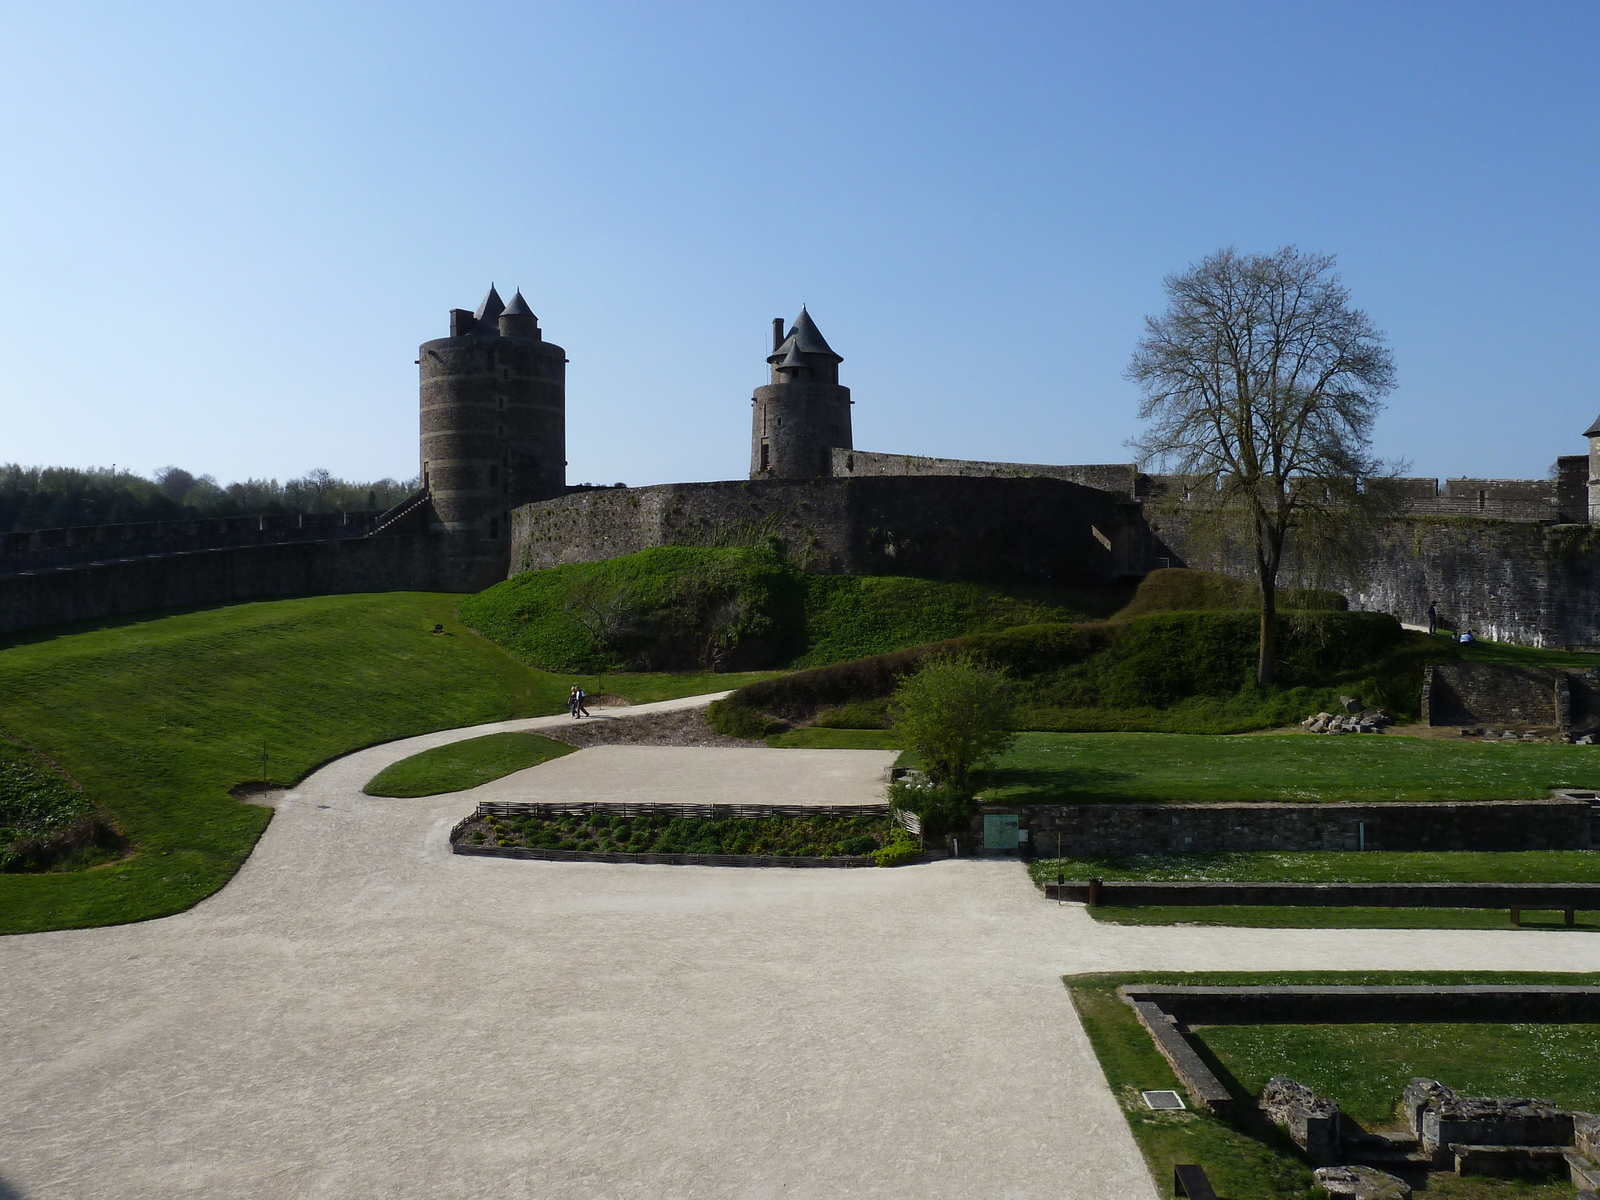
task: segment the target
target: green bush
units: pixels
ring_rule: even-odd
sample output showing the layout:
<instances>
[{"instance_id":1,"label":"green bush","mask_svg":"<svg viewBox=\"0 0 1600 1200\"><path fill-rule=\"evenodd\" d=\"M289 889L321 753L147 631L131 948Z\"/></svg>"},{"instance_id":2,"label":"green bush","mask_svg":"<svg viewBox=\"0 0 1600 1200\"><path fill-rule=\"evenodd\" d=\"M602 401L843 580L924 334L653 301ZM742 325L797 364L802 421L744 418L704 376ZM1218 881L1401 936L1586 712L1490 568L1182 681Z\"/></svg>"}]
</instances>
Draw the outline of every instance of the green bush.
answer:
<instances>
[{"instance_id":1,"label":"green bush","mask_svg":"<svg viewBox=\"0 0 1600 1200\"><path fill-rule=\"evenodd\" d=\"M916 673L902 680L889 705L894 729L904 745L923 763L929 777L941 785L966 791L972 769L1002 754L1015 739L1012 732L1013 704L1009 686L1001 673L980 663L970 653L932 655L923 659Z\"/></svg>"},{"instance_id":2,"label":"green bush","mask_svg":"<svg viewBox=\"0 0 1600 1200\"><path fill-rule=\"evenodd\" d=\"M45 869L94 846L109 847L116 841L114 830L83 793L73 787L35 752L0 739L0 871L11 872Z\"/></svg>"},{"instance_id":3,"label":"green bush","mask_svg":"<svg viewBox=\"0 0 1600 1200\"><path fill-rule=\"evenodd\" d=\"M923 848L918 839L897 825L891 830L885 843L879 848L869 853L879 867L890 867L897 866L916 859L923 853Z\"/></svg>"}]
</instances>

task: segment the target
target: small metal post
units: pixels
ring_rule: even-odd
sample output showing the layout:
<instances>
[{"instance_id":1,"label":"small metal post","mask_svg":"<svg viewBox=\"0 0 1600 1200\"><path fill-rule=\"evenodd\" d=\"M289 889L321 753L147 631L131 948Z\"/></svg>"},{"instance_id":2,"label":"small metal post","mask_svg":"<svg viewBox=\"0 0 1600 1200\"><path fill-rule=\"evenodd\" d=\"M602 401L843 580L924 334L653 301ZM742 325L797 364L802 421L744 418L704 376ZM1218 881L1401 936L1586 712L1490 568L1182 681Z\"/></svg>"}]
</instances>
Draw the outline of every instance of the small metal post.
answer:
<instances>
[{"instance_id":1,"label":"small metal post","mask_svg":"<svg viewBox=\"0 0 1600 1200\"><path fill-rule=\"evenodd\" d=\"M1576 924L1576 909L1566 909L1564 912L1564 922L1567 927L1574 927Z\"/></svg>"},{"instance_id":2,"label":"small metal post","mask_svg":"<svg viewBox=\"0 0 1600 1200\"><path fill-rule=\"evenodd\" d=\"M1362 821L1358 823L1358 848L1361 852L1365 850L1365 822Z\"/></svg>"},{"instance_id":3,"label":"small metal post","mask_svg":"<svg viewBox=\"0 0 1600 1200\"><path fill-rule=\"evenodd\" d=\"M1513 906L1510 910L1510 918L1512 923L1519 926L1521 925L1521 908L1517 906Z\"/></svg>"},{"instance_id":4,"label":"small metal post","mask_svg":"<svg viewBox=\"0 0 1600 1200\"><path fill-rule=\"evenodd\" d=\"M1058 828L1057 881L1058 893L1057 891L1058 906L1064 903L1062 894L1064 890L1064 867L1062 859L1062 837L1061 832Z\"/></svg>"},{"instance_id":5,"label":"small metal post","mask_svg":"<svg viewBox=\"0 0 1600 1200\"><path fill-rule=\"evenodd\" d=\"M266 742L264 741L261 755L262 765L262 772L261 781L264 785L267 781L267 770L269 759Z\"/></svg>"},{"instance_id":6,"label":"small metal post","mask_svg":"<svg viewBox=\"0 0 1600 1200\"><path fill-rule=\"evenodd\" d=\"M1091 878L1088 882L1088 889L1087 906L1098 906L1101 902L1101 892L1103 881L1097 878Z\"/></svg>"}]
</instances>

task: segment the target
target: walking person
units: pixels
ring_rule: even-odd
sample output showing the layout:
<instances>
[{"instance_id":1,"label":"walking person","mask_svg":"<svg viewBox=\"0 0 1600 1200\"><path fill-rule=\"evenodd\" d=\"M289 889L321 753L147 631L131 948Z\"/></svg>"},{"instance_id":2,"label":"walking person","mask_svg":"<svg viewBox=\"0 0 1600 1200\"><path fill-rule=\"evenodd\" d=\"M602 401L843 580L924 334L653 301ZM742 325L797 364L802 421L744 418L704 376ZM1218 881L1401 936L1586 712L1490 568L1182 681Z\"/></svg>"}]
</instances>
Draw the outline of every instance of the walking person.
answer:
<instances>
[{"instance_id":1,"label":"walking person","mask_svg":"<svg viewBox=\"0 0 1600 1200\"><path fill-rule=\"evenodd\" d=\"M1438 614L1435 602L1430 601L1428 612L1428 632L1430 636L1436 635L1438 630Z\"/></svg>"},{"instance_id":2,"label":"walking person","mask_svg":"<svg viewBox=\"0 0 1600 1200\"><path fill-rule=\"evenodd\" d=\"M577 713L583 717L590 717L590 714L585 706L586 694L580 685L575 685L574 690L575 701L577 708Z\"/></svg>"},{"instance_id":3,"label":"walking person","mask_svg":"<svg viewBox=\"0 0 1600 1200\"><path fill-rule=\"evenodd\" d=\"M569 710L570 714L573 719L578 719L580 707L580 689L575 685L569 690Z\"/></svg>"}]
</instances>

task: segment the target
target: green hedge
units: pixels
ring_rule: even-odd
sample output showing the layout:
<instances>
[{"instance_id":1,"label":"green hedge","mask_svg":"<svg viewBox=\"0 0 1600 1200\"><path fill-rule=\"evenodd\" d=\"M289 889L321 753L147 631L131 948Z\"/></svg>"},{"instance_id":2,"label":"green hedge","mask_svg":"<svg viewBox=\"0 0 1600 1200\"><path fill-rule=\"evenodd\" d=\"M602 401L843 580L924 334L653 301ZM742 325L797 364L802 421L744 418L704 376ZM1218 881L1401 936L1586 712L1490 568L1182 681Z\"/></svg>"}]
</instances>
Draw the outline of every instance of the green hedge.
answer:
<instances>
[{"instance_id":1,"label":"green hedge","mask_svg":"<svg viewBox=\"0 0 1600 1200\"><path fill-rule=\"evenodd\" d=\"M969 636L799 672L747 686L711 707L712 725L733 736L758 736L766 717L798 722L839 709L840 717L823 716L823 724L872 725L870 702L888 696L926 654L963 650L1009 672L1018 682L1022 711L1053 728L1052 713L1074 712L1065 727L1097 727L1089 712L1110 714L1099 727L1127 728L1117 714L1148 714L1174 706L1195 707L1196 698L1238 698L1210 708L1195 729L1221 721L1232 731L1276 723L1314 697L1325 698L1328 685L1342 681L1367 702L1405 712L1414 707L1422 659L1430 647L1411 647L1398 622L1388 614L1334 611L1284 614L1278 625L1280 690L1261 694L1253 686L1259 631L1258 616L1245 611L1156 613L1128 620L1038 625Z\"/></svg>"}]
</instances>

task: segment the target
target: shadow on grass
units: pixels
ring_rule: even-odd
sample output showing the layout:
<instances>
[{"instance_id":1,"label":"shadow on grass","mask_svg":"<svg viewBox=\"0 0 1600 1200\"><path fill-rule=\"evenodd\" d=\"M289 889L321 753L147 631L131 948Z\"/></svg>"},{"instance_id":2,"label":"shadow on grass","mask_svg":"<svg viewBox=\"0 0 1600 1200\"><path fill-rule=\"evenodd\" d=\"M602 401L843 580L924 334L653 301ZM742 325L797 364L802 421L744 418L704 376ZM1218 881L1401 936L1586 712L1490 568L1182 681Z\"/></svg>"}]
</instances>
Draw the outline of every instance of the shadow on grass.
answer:
<instances>
[{"instance_id":1,"label":"shadow on grass","mask_svg":"<svg viewBox=\"0 0 1600 1200\"><path fill-rule=\"evenodd\" d=\"M1020 804L1064 803L1071 804L1106 803L1160 803L1160 796L1100 790L1137 778L1135 772L1095 767L1052 766L1048 768L1008 767L989 768L975 774L975 780L980 790L987 792L1003 789L1008 792L1003 802Z\"/></svg>"}]
</instances>

